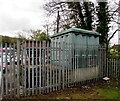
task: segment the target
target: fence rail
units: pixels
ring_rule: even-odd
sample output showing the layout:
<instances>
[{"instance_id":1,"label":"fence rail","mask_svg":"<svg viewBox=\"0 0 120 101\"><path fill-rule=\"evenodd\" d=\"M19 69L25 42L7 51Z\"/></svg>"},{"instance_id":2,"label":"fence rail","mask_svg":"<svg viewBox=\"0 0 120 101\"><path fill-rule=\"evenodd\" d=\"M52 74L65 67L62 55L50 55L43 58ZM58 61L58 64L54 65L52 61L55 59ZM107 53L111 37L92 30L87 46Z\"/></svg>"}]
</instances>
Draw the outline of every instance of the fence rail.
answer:
<instances>
[{"instance_id":1,"label":"fence rail","mask_svg":"<svg viewBox=\"0 0 120 101\"><path fill-rule=\"evenodd\" d=\"M0 57L0 88L1 98L5 99L12 98L16 98L23 97L40 94L43 93L47 93L56 90L64 89L64 88L87 82L94 82L106 76L115 78L120 76L120 59L106 59L106 56L105 47L101 46L92 46L77 45L69 43L52 42L52 43L47 42L27 41L20 43L19 41L15 44L0 44Z\"/></svg>"}]
</instances>

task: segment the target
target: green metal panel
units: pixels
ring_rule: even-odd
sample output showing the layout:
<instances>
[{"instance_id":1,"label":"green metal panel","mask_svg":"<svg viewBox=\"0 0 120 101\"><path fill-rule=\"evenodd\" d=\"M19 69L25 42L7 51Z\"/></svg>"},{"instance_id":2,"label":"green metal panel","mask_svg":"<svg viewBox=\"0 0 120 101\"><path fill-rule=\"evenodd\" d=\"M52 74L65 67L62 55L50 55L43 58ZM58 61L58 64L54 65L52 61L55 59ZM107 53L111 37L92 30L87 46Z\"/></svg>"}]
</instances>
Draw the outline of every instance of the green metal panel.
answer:
<instances>
[{"instance_id":1,"label":"green metal panel","mask_svg":"<svg viewBox=\"0 0 120 101\"><path fill-rule=\"evenodd\" d=\"M76 28L71 28L67 30L52 36L51 38L56 37L67 34L68 33L72 33L70 32L74 33L79 34L89 35L96 36L100 36L101 34L97 32L87 30Z\"/></svg>"},{"instance_id":2,"label":"green metal panel","mask_svg":"<svg viewBox=\"0 0 120 101\"><path fill-rule=\"evenodd\" d=\"M100 34L97 32L90 31L76 28L71 28L69 29L51 37L51 41L54 42L58 42L71 43L74 48L75 49L71 50L71 53L73 53L72 55L72 59L73 63L76 58L79 60L80 59L85 60L81 62L84 63L79 67L87 67L87 65L85 65L86 58L89 57L87 56L93 53L88 52L86 49L88 46L99 45L99 40ZM61 52L61 59L64 59L64 56L68 54L64 52ZM63 49L64 51L65 46L63 45L61 45L61 49ZM69 63L66 62L62 65L65 66ZM69 67L73 67L72 62L71 64L70 62ZM52 62L56 64L54 61ZM53 54L55 55L54 52ZM79 46L79 50L78 48Z\"/></svg>"},{"instance_id":3,"label":"green metal panel","mask_svg":"<svg viewBox=\"0 0 120 101\"><path fill-rule=\"evenodd\" d=\"M86 46L89 45L98 45L99 44L99 40L100 34L97 32L90 31L76 28L71 28L67 30L62 32L63 33L56 34L58 35L53 35L51 38L52 41L57 42L64 42L77 44L86 45Z\"/></svg>"}]
</instances>

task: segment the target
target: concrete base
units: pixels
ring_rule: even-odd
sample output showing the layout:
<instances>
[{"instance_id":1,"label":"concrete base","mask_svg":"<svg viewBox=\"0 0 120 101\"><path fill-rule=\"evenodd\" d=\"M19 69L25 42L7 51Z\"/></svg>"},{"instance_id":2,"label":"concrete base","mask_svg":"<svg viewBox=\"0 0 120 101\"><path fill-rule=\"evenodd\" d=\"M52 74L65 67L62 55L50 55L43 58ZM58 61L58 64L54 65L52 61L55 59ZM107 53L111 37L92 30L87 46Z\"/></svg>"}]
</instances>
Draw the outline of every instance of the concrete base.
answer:
<instances>
[{"instance_id":1,"label":"concrete base","mask_svg":"<svg viewBox=\"0 0 120 101\"><path fill-rule=\"evenodd\" d=\"M98 67L91 67L89 68L79 68L75 70L71 73L72 80L70 81L75 82L81 81L88 80L95 78L97 78L99 73L99 71Z\"/></svg>"}]
</instances>

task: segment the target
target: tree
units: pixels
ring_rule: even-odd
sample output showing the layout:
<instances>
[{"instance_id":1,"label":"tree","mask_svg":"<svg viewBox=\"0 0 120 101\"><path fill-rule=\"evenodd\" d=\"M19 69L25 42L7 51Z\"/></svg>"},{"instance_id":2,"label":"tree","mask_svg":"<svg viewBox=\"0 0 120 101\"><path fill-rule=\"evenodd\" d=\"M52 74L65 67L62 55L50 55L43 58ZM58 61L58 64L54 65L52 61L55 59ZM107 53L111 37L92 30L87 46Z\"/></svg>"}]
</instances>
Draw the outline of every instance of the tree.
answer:
<instances>
[{"instance_id":1,"label":"tree","mask_svg":"<svg viewBox=\"0 0 120 101\"><path fill-rule=\"evenodd\" d=\"M118 28L114 28L114 29L111 33L111 35L108 34L110 33L108 33L111 27L114 27L109 23L113 22L111 23L115 23L114 24L119 26L120 25L119 19L119 15L120 9L119 4L115 3L115 6L113 8L109 9L107 8L109 7L107 2L98 2L99 5L97 10L98 10L97 14L99 19L97 27L97 30L100 34L101 32L102 37L101 35L100 42L102 44L106 44L108 49L108 44L109 44L111 39L113 38L116 33L116 32L120 31L119 27Z\"/></svg>"},{"instance_id":2,"label":"tree","mask_svg":"<svg viewBox=\"0 0 120 101\"><path fill-rule=\"evenodd\" d=\"M72 22L76 24L75 27L85 29L92 30L93 28L92 24L93 22L93 18L92 20L93 16L92 16L94 9L94 4L91 2L70 2L69 4L68 2L68 7L70 10L71 11L70 16L71 16L70 19L74 21Z\"/></svg>"},{"instance_id":3,"label":"tree","mask_svg":"<svg viewBox=\"0 0 120 101\"><path fill-rule=\"evenodd\" d=\"M18 43L17 42L17 40L20 40L21 43L23 40L27 40L23 38L10 37L8 36L2 36L1 34L0 38L1 36L1 42L3 45L4 48L5 46L5 42L9 48L11 43L12 48L14 45L14 43ZM15 45L16 45L16 44L15 44Z\"/></svg>"},{"instance_id":4,"label":"tree","mask_svg":"<svg viewBox=\"0 0 120 101\"><path fill-rule=\"evenodd\" d=\"M97 11L98 20L96 21L98 22L97 27L97 32L101 33L100 43L103 44L105 43L108 44L107 40L108 38L108 34L110 27L108 25L110 24L111 18L110 20L110 15L108 10L108 6L107 2L98 2Z\"/></svg>"},{"instance_id":5,"label":"tree","mask_svg":"<svg viewBox=\"0 0 120 101\"><path fill-rule=\"evenodd\" d=\"M44 8L47 10L49 15L53 15L59 12L59 14L60 16L56 19L60 18L58 23L58 19L57 22L58 26L56 28L57 30L62 29L64 30L69 28L71 27L75 27L85 29L92 30L93 28L92 24L93 22L93 18L94 4L91 2L57 2L53 0L52 1L52 2L47 3Z\"/></svg>"},{"instance_id":6,"label":"tree","mask_svg":"<svg viewBox=\"0 0 120 101\"><path fill-rule=\"evenodd\" d=\"M40 31L42 30L36 30L34 31L32 30L33 35L31 35L31 39L37 41L50 41L50 40L46 33L42 32Z\"/></svg>"},{"instance_id":7,"label":"tree","mask_svg":"<svg viewBox=\"0 0 120 101\"><path fill-rule=\"evenodd\" d=\"M109 10L110 5L108 4L107 0L105 1L107 2L97 2L98 5L97 6L95 5L91 2L81 2L83 1L77 2L57 2L53 0L52 1L45 5L46 10L48 11L50 15L52 15L56 14L59 9L60 17L59 28L62 28L64 30L73 27L80 28L88 30L94 30L100 33L101 33L100 42L100 44L106 44L108 49L108 45L111 39L119 29L116 29L113 33L112 32L110 37L109 33L110 29L112 26L110 25L111 21L113 22L115 21L114 17L116 12L118 12L117 10L113 11L110 8Z\"/></svg>"},{"instance_id":8,"label":"tree","mask_svg":"<svg viewBox=\"0 0 120 101\"><path fill-rule=\"evenodd\" d=\"M113 24L114 25L118 26L116 28L112 26L110 26L114 28L114 29L111 33L111 34L108 38L107 43L109 43L112 38L113 38L116 33L120 31L120 4L120 0L119 1L119 2L115 2L114 4L115 6L111 8L114 8L109 10L111 11L109 11L111 15L112 19L111 21Z\"/></svg>"}]
</instances>

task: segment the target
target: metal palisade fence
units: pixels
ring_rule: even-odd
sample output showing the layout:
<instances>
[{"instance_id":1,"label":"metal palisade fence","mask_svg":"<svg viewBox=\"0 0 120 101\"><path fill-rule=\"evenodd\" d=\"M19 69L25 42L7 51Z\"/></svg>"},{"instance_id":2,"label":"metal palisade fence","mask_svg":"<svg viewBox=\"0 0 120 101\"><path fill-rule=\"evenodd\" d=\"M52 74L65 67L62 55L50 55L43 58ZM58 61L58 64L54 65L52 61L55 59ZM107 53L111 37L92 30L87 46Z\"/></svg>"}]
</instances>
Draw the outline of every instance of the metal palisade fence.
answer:
<instances>
[{"instance_id":1,"label":"metal palisade fence","mask_svg":"<svg viewBox=\"0 0 120 101\"><path fill-rule=\"evenodd\" d=\"M114 77L116 78L120 76L120 59L106 59L106 48L103 46L97 46L93 45L87 46L79 44L75 44L62 42L51 42L39 41L41 42L35 41L25 41L21 43L18 41L17 43L11 44L0 44L0 94L2 99L17 98L24 97L46 93L48 93L57 90L63 89L67 87L71 87L76 85L90 82L94 82L106 76L110 77Z\"/></svg>"}]
</instances>

